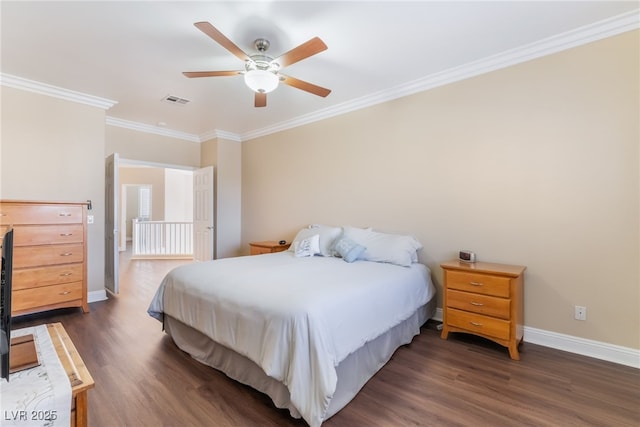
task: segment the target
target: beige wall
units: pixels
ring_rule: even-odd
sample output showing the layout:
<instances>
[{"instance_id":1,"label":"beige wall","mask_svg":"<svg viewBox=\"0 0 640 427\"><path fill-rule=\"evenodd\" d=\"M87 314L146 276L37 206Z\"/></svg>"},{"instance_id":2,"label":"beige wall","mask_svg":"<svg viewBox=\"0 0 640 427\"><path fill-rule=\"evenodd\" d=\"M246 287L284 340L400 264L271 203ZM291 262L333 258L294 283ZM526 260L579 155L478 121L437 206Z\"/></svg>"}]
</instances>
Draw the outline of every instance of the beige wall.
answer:
<instances>
[{"instance_id":1,"label":"beige wall","mask_svg":"<svg viewBox=\"0 0 640 427\"><path fill-rule=\"evenodd\" d=\"M242 152L242 238L245 249L250 240L292 239L297 229L309 223L368 226L384 231L414 234L425 246L419 258L431 268L439 289L442 275L439 262L455 257L459 249L475 250L480 260L525 265L525 326L640 349L640 269L639 84L639 31L635 31L453 84L243 143ZM588 321L573 320L574 304L588 307Z\"/></svg>"},{"instance_id":2,"label":"beige wall","mask_svg":"<svg viewBox=\"0 0 640 427\"><path fill-rule=\"evenodd\" d=\"M152 205L151 220L156 221L164 221L165 209L165 172L163 168L149 167L120 167L119 172L120 185L130 184L143 185L152 185L152 194L151 203Z\"/></svg>"},{"instance_id":3,"label":"beige wall","mask_svg":"<svg viewBox=\"0 0 640 427\"><path fill-rule=\"evenodd\" d=\"M104 155L105 157L113 153L118 153L121 159L135 160L166 165L184 166L196 168L200 166L200 144L160 135L146 133L120 127L108 125L106 129L106 143Z\"/></svg>"},{"instance_id":4,"label":"beige wall","mask_svg":"<svg viewBox=\"0 0 640 427\"><path fill-rule=\"evenodd\" d=\"M102 109L7 87L0 85L0 95L2 105L0 155L0 198L7 199L81 201L92 200L93 210L88 213L94 215L95 223L88 226L88 291L104 291L104 184L105 111Z\"/></svg>"}]
</instances>

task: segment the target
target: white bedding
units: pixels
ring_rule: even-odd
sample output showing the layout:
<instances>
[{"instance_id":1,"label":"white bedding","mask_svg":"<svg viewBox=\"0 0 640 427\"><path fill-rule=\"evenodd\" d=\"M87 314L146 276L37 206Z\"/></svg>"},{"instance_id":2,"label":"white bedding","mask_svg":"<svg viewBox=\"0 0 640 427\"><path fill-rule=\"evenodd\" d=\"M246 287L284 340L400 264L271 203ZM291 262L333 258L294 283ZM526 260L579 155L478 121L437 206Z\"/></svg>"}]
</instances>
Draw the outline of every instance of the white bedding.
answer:
<instances>
[{"instance_id":1,"label":"white bedding","mask_svg":"<svg viewBox=\"0 0 640 427\"><path fill-rule=\"evenodd\" d=\"M269 376L283 383L289 390L292 403L312 427L320 426L337 385L336 366L351 353L409 317L421 306L431 299L435 292L428 269L423 264L413 264L409 267L365 261L346 263L341 258L325 257L296 258L290 251L256 256L231 258L187 265L175 269L165 277L149 307L149 314L161 320L164 313L203 333L213 340L252 360Z\"/></svg>"}]
</instances>

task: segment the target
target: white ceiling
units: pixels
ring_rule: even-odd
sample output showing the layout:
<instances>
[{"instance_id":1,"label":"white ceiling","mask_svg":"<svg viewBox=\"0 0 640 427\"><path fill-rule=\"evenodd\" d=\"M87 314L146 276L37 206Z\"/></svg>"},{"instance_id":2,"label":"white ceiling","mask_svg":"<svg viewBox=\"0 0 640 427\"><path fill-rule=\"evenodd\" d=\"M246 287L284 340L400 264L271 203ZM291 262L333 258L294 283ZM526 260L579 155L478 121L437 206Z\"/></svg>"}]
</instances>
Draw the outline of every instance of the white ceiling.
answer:
<instances>
[{"instance_id":1,"label":"white ceiling","mask_svg":"<svg viewBox=\"0 0 640 427\"><path fill-rule=\"evenodd\" d=\"M137 1L63 2L1 1L1 71L3 84L17 78L118 102L106 111L111 124L162 130L197 141L214 133L245 139L263 133L347 111L531 58L614 33L638 27L638 1L564 2L557 1L509 2L414 1L406 2L320 1L196 2ZM318 35L329 49L284 69L286 74L333 90L326 99L282 84L268 96L267 108L254 108L252 92L245 86L241 76L187 79L181 71L242 69L242 62L192 25L197 21L209 21L245 52L254 54L253 41L261 36L271 40L270 54L275 57ZM168 94L191 100L187 105L173 105L160 101Z\"/></svg>"}]
</instances>

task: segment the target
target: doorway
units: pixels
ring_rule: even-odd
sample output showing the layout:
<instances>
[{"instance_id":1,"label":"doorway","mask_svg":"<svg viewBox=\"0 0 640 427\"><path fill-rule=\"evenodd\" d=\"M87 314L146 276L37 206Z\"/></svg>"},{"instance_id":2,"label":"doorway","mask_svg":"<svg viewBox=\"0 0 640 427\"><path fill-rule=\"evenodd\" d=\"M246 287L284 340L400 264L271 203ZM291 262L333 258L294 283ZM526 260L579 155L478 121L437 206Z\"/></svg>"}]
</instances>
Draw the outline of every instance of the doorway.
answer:
<instances>
[{"instance_id":1,"label":"doorway","mask_svg":"<svg viewBox=\"0 0 640 427\"><path fill-rule=\"evenodd\" d=\"M118 294L120 248L127 249L128 224L132 223L133 216L162 221L167 220L193 222L193 168L176 165L170 165L124 159L120 159L117 152L106 158L106 181L107 213L112 212L112 215L107 215L106 234L114 237L106 243L105 286L110 293ZM141 203L147 207L141 211ZM213 205L209 209L213 213Z\"/></svg>"},{"instance_id":2,"label":"doorway","mask_svg":"<svg viewBox=\"0 0 640 427\"><path fill-rule=\"evenodd\" d=\"M119 252L126 251L130 247L132 240L132 224L135 219L144 220L148 221L152 220L151 211L153 189L152 185L142 184L121 184L120 201L120 220L121 228L120 226Z\"/></svg>"}]
</instances>

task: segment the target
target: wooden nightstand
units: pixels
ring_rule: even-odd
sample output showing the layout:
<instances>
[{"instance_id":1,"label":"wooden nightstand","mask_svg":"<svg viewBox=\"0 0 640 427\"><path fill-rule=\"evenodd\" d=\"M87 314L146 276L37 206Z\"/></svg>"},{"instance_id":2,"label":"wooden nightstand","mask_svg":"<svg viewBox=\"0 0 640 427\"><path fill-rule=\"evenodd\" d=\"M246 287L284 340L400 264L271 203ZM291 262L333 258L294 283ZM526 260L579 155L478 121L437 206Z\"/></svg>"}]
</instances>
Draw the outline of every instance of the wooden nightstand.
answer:
<instances>
[{"instance_id":1,"label":"wooden nightstand","mask_svg":"<svg viewBox=\"0 0 640 427\"><path fill-rule=\"evenodd\" d=\"M441 337L447 340L449 332L461 332L474 334L508 347L511 359L519 360L518 346L523 339L523 290L524 282L523 275L526 267L522 266L478 262L468 263L455 260L441 264L444 275L443 327Z\"/></svg>"},{"instance_id":2,"label":"wooden nightstand","mask_svg":"<svg viewBox=\"0 0 640 427\"><path fill-rule=\"evenodd\" d=\"M249 243L250 247L250 254L254 255L279 252L287 250L290 246L290 243L280 244L275 241L262 241L258 242L253 242Z\"/></svg>"}]
</instances>

